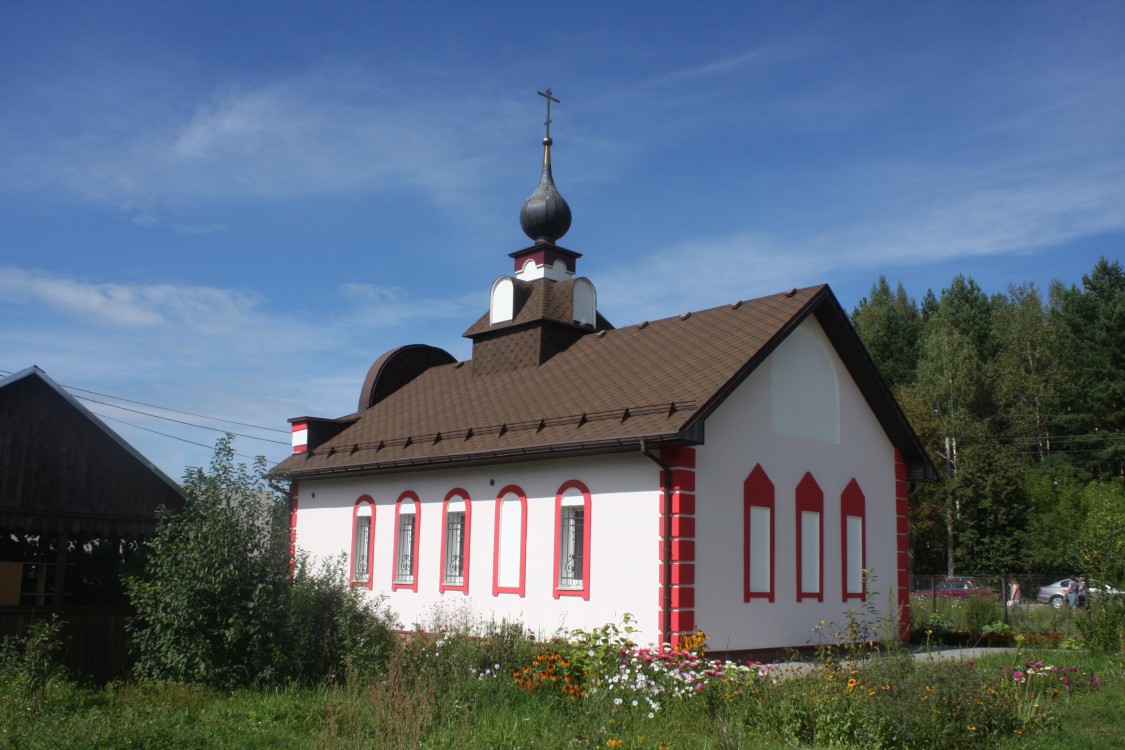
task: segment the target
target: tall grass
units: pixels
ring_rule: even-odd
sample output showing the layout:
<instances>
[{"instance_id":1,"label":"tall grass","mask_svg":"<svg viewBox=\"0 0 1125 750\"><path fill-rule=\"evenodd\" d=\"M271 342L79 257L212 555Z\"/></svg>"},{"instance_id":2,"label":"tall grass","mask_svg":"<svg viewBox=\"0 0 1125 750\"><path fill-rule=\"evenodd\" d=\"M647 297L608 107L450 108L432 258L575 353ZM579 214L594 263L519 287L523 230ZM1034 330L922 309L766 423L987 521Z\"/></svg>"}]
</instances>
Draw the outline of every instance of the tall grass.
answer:
<instances>
[{"instance_id":1,"label":"tall grass","mask_svg":"<svg viewBox=\"0 0 1125 750\"><path fill-rule=\"evenodd\" d=\"M911 660L907 654L865 658L858 651L831 658L801 676L783 678L768 666L719 663L690 650L651 650L632 643L628 621L545 641L533 638L517 624L484 622L444 613L397 643L386 664L333 685L225 692L170 683L143 682L92 689L55 676L33 696L15 689L15 680L0 681L0 747L293 748L715 748L852 747L865 748L1116 747L1125 733L1125 679L1119 654L1016 649L970 663ZM19 659L7 662L11 676L21 669Z\"/></svg>"}]
</instances>

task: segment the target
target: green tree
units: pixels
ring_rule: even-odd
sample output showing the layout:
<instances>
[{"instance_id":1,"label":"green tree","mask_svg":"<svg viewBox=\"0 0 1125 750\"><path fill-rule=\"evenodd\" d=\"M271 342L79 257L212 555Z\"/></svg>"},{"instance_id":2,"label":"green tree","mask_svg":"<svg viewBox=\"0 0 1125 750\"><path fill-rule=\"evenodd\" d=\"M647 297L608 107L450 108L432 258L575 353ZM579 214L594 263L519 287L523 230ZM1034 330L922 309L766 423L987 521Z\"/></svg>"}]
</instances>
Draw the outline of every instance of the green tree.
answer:
<instances>
[{"instance_id":1,"label":"green tree","mask_svg":"<svg viewBox=\"0 0 1125 750\"><path fill-rule=\"evenodd\" d=\"M1120 477L1107 481L1092 481L1083 491L1083 504L1085 508L1085 516L1077 526L1078 533L1074 535L1071 546L1073 563L1084 573L1092 577L1095 582L1108 583L1117 586L1125 585L1125 482Z\"/></svg>"},{"instance_id":2,"label":"green tree","mask_svg":"<svg viewBox=\"0 0 1125 750\"><path fill-rule=\"evenodd\" d=\"M1027 466L1008 446L985 439L976 439L962 451L955 489L957 496L961 498L956 541L956 564L961 570L998 572L1026 570L1027 557L1027 526L1030 520L1031 503L1022 481Z\"/></svg>"},{"instance_id":3,"label":"green tree","mask_svg":"<svg viewBox=\"0 0 1125 750\"><path fill-rule=\"evenodd\" d=\"M267 479L265 459L259 457L251 468L235 462L231 435L219 439L209 471L191 467L184 476L185 509L178 513L162 513L150 544L145 574L128 580L128 589L137 614L132 633L138 657L135 671L143 678L202 684L221 688L278 683L293 679L308 682L346 674L349 667L369 671L377 668L392 646L391 616L378 603L366 600L358 589L349 589L340 561L326 561L317 569L303 559L290 560L287 496Z\"/></svg>"},{"instance_id":4,"label":"green tree","mask_svg":"<svg viewBox=\"0 0 1125 750\"><path fill-rule=\"evenodd\" d=\"M922 331L922 320L916 305L900 282L893 294L884 276L880 276L867 298L862 299L853 312L850 318L888 386L894 391L913 382L918 359L919 341Z\"/></svg>"},{"instance_id":5,"label":"green tree","mask_svg":"<svg viewBox=\"0 0 1125 750\"><path fill-rule=\"evenodd\" d=\"M1065 328L1066 336L1062 350L1062 362L1068 376L1061 393L1055 424L1067 438L1066 449L1074 455L1075 462L1095 477L1121 476L1125 471L1125 346L1125 272L1119 262L1101 258L1089 275L1084 276L1082 288L1053 285L1052 302L1057 320Z\"/></svg>"},{"instance_id":6,"label":"green tree","mask_svg":"<svg viewBox=\"0 0 1125 750\"><path fill-rule=\"evenodd\" d=\"M146 575L130 581L130 595L138 615L132 638L138 652L137 673L143 677L228 687L274 681L281 659L274 646L277 625L285 619L285 593L289 578L283 499L265 482L265 458L258 458L252 470L236 462L230 435L218 441L209 472L195 466L187 470L183 483L186 505L181 514L165 513L158 518L158 530L150 543Z\"/></svg>"},{"instance_id":7,"label":"green tree","mask_svg":"<svg viewBox=\"0 0 1125 750\"><path fill-rule=\"evenodd\" d=\"M993 305L993 339L996 353L986 366L996 407L998 436L1015 445L1020 454L1043 461L1051 449L1051 422L1057 403L1061 377L1059 354L1061 342L1058 324L1048 312L1040 295L1034 285L1013 286L1006 298L999 298Z\"/></svg>"}]
</instances>

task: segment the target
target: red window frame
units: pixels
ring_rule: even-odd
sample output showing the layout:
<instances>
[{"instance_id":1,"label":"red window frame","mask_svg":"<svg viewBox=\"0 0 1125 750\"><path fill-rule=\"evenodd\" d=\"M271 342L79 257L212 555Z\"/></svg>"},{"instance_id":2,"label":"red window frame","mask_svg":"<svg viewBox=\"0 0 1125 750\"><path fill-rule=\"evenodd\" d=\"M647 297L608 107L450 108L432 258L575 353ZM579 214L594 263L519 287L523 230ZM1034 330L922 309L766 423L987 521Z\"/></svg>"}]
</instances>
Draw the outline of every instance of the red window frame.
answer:
<instances>
[{"instance_id":1,"label":"red window frame","mask_svg":"<svg viewBox=\"0 0 1125 750\"><path fill-rule=\"evenodd\" d=\"M823 492L810 472L806 472L796 488L795 495L796 539L796 601L800 602L806 599L814 599L819 602L823 602L824 582L823 572L824 562L824 511ZM805 591L803 587L803 552L805 543L815 543L818 547L818 569L817 573L818 591ZM819 516L817 540L803 540L803 529L802 516L803 512L816 512Z\"/></svg>"},{"instance_id":2,"label":"red window frame","mask_svg":"<svg viewBox=\"0 0 1125 750\"><path fill-rule=\"evenodd\" d=\"M353 506L349 582L352 587L359 587L371 590L373 586L373 562L376 506L372 497L366 494L359 497ZM371 510L370 517L370 525L368 537L367 564L367 572L366 581L357 581L355 565L356 561L356 533L360 507L363 503L369 505Z\"/></svg>"},{"instance_id":3,"label":"red window frame","mask_svg":"<svg viewBox=\"0 0 1125 750\"><path fill-rule=\"evenodd\" d=\"M850 599L858 599L862 602L866 602L866 586L861 584L861 590L857 592L849 590L848 583L848 574L849 568L847 518L851 516L860 518L861 526L861 557L860 566L861 570L867 570L866 551L866 533L867 529L865 509L865 497L856 479L852 478L841 495L841 550L842 572L842 601L846 602Z\"/></svg>"},{"instance_id":4,"label":"red window frame","mask_svg":"<svg viewBox=\"0 0 1125 750\"><path fill-rule=\"evenodd\" d=\"M472 507L471 499L467 491L461 488L453 488L445 497L442 510L439 591L459 591L467 595L469 591L471 524ZM462 532L463 545L462 576L462 584L445 584L446 562L448 535L448 510L450 502L455 498L461 499L464 505L464 526Z\"/></svg>"},{"instance_id":5,"label":"red window frame","mask_svg":"<svg viewBox=\"0 0 1125 750\"><path fill-rule=\"evenodd\" d=\"M756 598L764 598L772 603L775 599L775 554L776 548L775 521L775 487L759 463L750 473L744 481L744 556L743 572L744 584L744 601L748 602ZM769 509L769 589L765 592L751 590L751 582L750 567L752 558L751 541L751 507L763 507Z\"/></svg>"},{"instance_id":6,"label":"red window frame","mask_svg":"<svg viewBox=\"0 0 1125 750\"><path fill-rule=\"evenodd\" d=\"M407 491L402 493L396 502L395 515L393 561L391 573L391 590L409 589L414 592L418 592L419 574L418 576L419 558L418 554L420 537L420 526L421 504L417 494L412 491ZM410 500L414 505L414 524L412 545L411 574L412 582L397 582L397 573L399 554L400 520L403 500Z\"/></svg>"},{"instance_id":7,"label":"red window frame","mask_svg":"<svg viewBox=\"0 0 1125 750\"><path fill-rule=\"evenodd\" d=\"M586 601L590 599L590 571L591 551L590 547L592 520L591 515L591 494L586 485L577 480L569 480L558 488L555 499L555 511L553 567L553 596L557 599L564 596L579 596ZM563 495L571 489L577 489L583 496L583 559L582 563L583 579L581 587L568 587L564 588L560 586L560 565Z\"/></svg>"},{"instance_id":8,"label":"red window frame","mask_svg":"<svg viewBox=\"0 0 1125 750\"><path fill-rule=\"evenodd\" d=\"M526 493L518 485L507 485L497 493L495 504L492 593L494 597L500 594L516 594L521 597L526 596L526 560L527 538L527 519L528 507ZM520 537L519 582L517 586L500 586L499 579L500 548L501 538L501 511L504 498L510 494L514 494L520 502Z\"/></svg>"}]
</instances>

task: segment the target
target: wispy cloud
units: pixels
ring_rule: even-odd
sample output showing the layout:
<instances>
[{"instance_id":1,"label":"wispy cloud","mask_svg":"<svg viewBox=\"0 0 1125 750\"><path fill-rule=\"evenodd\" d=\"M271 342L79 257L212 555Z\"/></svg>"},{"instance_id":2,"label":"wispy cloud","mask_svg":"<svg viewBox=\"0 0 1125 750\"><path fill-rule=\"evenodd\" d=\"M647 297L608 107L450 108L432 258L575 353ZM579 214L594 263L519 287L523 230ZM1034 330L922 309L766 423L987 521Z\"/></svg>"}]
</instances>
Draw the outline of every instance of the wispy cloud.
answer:
<instances>
[{"instance_id":1,"label":"wispy cloud","mask_svg":"<svg viewBox=\"0 0 1125 750\"><path fill-rule=\"evenodd\" d=\"M185 207L229 201L279 201L316 195L386 189L413 190L439 204L458 206L491 171L485 167L495 156L498 128L504 128L503 107L491 113L502 118L463 118L453 121L447 115L451 105L418 93L389 89L351 69L319 69L260 85L230 85L205 93L193 107L146 118L136 116L139 102L120 110L117 122L107 123L108 111L90 118L97 128L86 132L79 125L60 131L51 120L40 124L28 113L18 128L0 121L0 134L10 146L0 158L0 187L60 188L81 199L132 213L137 224L192 232L211 231L217 228L172 218ZM486 106L466 94L459 111L472 111Z\"/></svg>"},{"instance_id":2,"label":"wispy cloud","mask_svg":"<svg viewBox=\"0 0 1125 750\"><path fill-rule=\"evenodd\" d=\"M171 322L185 324L199 330L223 329L246 317L262 299L256 292L197 286L180 286L165 284L90 283L57 275L11 267L0 267L0 300L33 306L40 306L87 320L128 327L149 327Z\"/></svg>"}]
</instances>

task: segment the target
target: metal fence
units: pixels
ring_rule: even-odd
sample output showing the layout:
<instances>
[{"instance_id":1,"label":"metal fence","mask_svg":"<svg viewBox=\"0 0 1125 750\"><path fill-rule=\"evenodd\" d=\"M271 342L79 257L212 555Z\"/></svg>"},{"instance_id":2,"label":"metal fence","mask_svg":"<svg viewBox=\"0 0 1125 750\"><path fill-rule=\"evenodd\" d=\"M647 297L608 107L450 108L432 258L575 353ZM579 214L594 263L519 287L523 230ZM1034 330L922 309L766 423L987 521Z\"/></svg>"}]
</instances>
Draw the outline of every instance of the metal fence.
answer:
<instances>
[{"instance_id":1,"label":"metal fence","mask_svg":"<svg viewBox=\"0 0 1125 750\"><path fill-rule=\"evenodd\" d=\"M1042 589L1069 577L1067 574L995 573L966 573L953 576L937 575L912 575L910 588L915 607L919 604L919 598L929 599L933 612L937 610L939 601L974 597L993 601L1004 614L997 618L1006 621L1007 612L1013 597L1014 584L1018 585L1020 606L1030 606L1042 604L1051 605L1050 596L1055 591L1050 589L1044 592L1044 601L1037 600Z\"/></svg>"}]
</instances>

